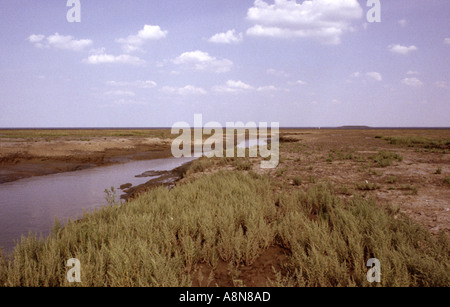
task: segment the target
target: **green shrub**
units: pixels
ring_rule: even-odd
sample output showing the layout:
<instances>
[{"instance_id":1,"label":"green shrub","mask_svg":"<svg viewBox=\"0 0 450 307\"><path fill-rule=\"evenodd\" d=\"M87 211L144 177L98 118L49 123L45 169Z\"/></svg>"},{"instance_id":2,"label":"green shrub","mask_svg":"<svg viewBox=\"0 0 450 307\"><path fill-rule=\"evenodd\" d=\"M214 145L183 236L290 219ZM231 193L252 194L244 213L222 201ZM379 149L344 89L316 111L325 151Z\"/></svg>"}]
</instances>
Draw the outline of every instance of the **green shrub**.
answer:
<instances>
[{"instance_id":1,"label":"green shrub","mask_svg":"<svg viewBox=\"0 0 450 307\"><path fill-rule=\"evenodd\" d=\"M380 186L376 183L370 183L366 181L362 183L357 183L356 186L357 189L363 191L371 191L380 189Z\"/></svg>"},{"instance_id":2,"label":"green shrub","mask_svg":"<svg viewBox=\"0 0 450 307\"><path fill-rule=\"evenodd\" d=\"M447 185L450 185L450 176L446 176L448 177L444 178L443 183Z\"/></svg>"},{"instance_id":3,"label":"green shrub","mask_svg":"<svg viewBox=\"0 0 450 307\"><path fill-rule=\"evenodd\" d=\"M399 179L395 176L391 176L387 178L386 182L390 184L393 184L397 182L398 180Z\"/></svg>"},{"instance_id":4,"label":"green shrub","mask_svg":"<svg viewBox=\"0 0 450 307\"><path fill-rule=\"evenodd\" d=\"M302 180L301 177L297 176L293 178L293 182L295 186L300 186L302 184Z\"/></svg>"},{"instance_id":5,"label":"green shrub","mask_svg":"<svg viewBox=\"0 0 450 307\"><path fill-rule=\"evenodd\" d=\"M378 154L370 156L369 159L370 159L379 167L384 167L391 166L394 161L402 162L403 161L403 157L399 154L386 151L380 151Z\"/></svg>"}]
</instances>

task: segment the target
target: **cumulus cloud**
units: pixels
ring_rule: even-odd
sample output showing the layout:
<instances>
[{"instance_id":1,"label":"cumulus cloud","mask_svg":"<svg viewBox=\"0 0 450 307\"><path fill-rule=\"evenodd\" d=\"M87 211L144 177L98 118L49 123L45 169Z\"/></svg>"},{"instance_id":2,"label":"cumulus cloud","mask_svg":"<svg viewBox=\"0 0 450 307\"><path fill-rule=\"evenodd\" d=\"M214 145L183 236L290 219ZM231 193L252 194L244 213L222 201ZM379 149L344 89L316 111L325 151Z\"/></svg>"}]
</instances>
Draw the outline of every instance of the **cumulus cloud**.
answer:
<instances>
[{"instance_id":1,"label":"cumulus cloud","mask_svg":"<svg viewBox=\"0 0 450 307\"><path fill-rule=\"evenodd\" d=\"M397 44L393 45L389 45L388 48L391 52L403 55L406 55L414 51L417 51L418 49L416 46L412 45L408 47L409 46L404 46Z\"/></svg>"},{"instance_id":2,"label":"cumulus cloud","mask_svg":"<svg viewBox=\"0 0 450 307\"><path fill-rule=\"evenodd\" d=\"M402 80L402 83L408 86L415 87L419 87L423 86L423 82L417 78L406 78Z\"/></svg>"},{"instance_id":3,"label":"cumulus cloud","mask_svg":"<svg viewBox=\"0 0 450 307\"><path fill-rule=\"evenodd\" d=\"M239 81L230 80L228 81L227 82L227 86L230 87L240 89L252 89L253 87L239 80Z\"/></svg>"},{"instance_id":4,"label":"cumulus cloud","mask_svg":"<svg viewBox=\"0 0 450 307\"><path fill-rule=\"evenodd\" d=\"M119 90L117 91L110 91L105 93L105 95L110 96L121 96L134 97L135 95L135 93L131 91L123 91Z\"/></svg>"},{"instance_id":5,"label":"cumulus cloud","mask_svg":"<svg viewBox=\"0 0 450 307\"><path fill-rule=\"evenodd\" d=\"M129 82L111 81L108 81L106 84L110 86L121 87L133 87L137 88L146 89L153 88L157 86L157 83L153 81L147 80L145 81L139 80L135 81Z\"/></svg>"},{"instance_id":6,"label":"cumulus cloud","mask_svg":"<svg viewBox=\"0 0 450 307\"><path fill-rule=\"evenodd\" d=\"M366 76L373 79L377 81L382 81L383 79L382 80L382 75L380 73L376 72L369 72L365 74L367 75Z\"/></svg>"},{"instance_id":7,"label":"cumulus cloud","mask_svg":"<svg viewBox=\"0 0 450 307\"><path fill-rule=\"evenodd\" d=\"M294 37L307 38L312 38L326 44L340 44L343 33L353 31L352 21L361 19L363 15L363 11L357 0L311 0L298 3L294 0L275 0L273 5L261 0L256 0L253 6L248 10L247 19L255 23L255 25L247 30L247 35L283 38L290 38Z\"/></svg>"},{"instance_id":8,"label":"cumulus cloud","mask_svg":"<svg viewBox=\"0 0 450 307\"><path fill-rule=\"evenodd\" d=\"M124 64L137 65L135 66L141 65L145 63L145 61L137 57L128 55L126 54L115 56L116 55L104 54L95 54L90 56L83 62L90 64L96 65L101 64Z\"/></svg>"},{"instance_id":9,"label":"cumulus cloud","mask_svg":"<svg viewBox=\"0 0 450 307\"><path fill-rule=\"evenodd\" d=\"M270 91L276 91L280 90L275 86L273 85L270 85L266 86L262 86L257 88L258 93L259 92Z\"/></svg>"},{"instance_id":10,"label":"cumulus cloud","mask_svg":"<svg viewBox=\"0 0 450 307\"><path fill-rule=\"evenodd\" d=\"M256 87L256 88L253 86L243 82L240 80L228 80L225 85L222 85L213 87L214 92L225 93L239 93L253 91L263 92L264 91L274 91L278 90L278 88L272 85Z\"/></svg>"},{"instance_id":11,"label":"cumulus cloud","mask_svg":"<svg viewBox=\"0 0 450 307\"><path fill-rule=\"evenodd\" d=\"M220 44L230 44L242 42L243 38L243 34L242 33L236 34L236 32L234 29L228 31L224 33L218 33L213 36L209 39L209 42Z\"/></svg>"},{"instance_id":12,"label":"cumulus cloud","mask_svg":"<svg viewBox=\"0 0 450 307\"><path fill-rule=\"evenodd\" d=\"M180 56L173 60L173 63L177 65L183 65L189 68L202 71L210 71L218 73L224 73L230 71L233 65L233 62L227 59L218 59L209 55L207 52L196 50L198 51L186 52L180 55Z\"/></svg>"},{"instance_id":13,"label":"cumulus cloud","mask_svg":"<svg viewBox=\"0 0 450 307\"><path fill-rule=\"evenodd\" d=\"M166 37L169 31L164 31L158 26L149 25L145 25L143 29L139 31L137 35L131 35L126 38L121 38L116 40L116 42L122 45L122 50L126 53L130 53L136 51L143 51L142 47L147 41L156 40L162 39Z\"/></svg>"},{"instance_id":14,"label":"cumulus cloud","mask_svg":"<svg viewBox=\"0 0 450 307\"><path fill-rule=\"evenodd\" d=\"M232 93L241 92L246 90L250 90L255 89L250 85L245 83L239 80L238 81L234 80L228 80L225 85L216 86L212 89L217 92L223 92Z\"/></svg>"},{"instance_id":15,"label":"cumulus cloud","mask_svg":"<svg viewBox=\"0 0 450 307\"><path fill-rule=\"evenodd\" d=\"M445 44L450 45L450 38L445 38L444 41Z\"/></svg>"},{"instance_id":16,"label":"cumulus cloud","mask_svg":"<svg viewBox=\"0 0 450 307\"><path fill-rule=\"evenodd\" d=\"M192 95L206 95L207 91L200 87L196 87L192 85L187 85L187 86L179 88L166 86L161 89L162 92L168 94L175 94L183 96Z\"/></svg>"},{"instance_id":17,"label":"cumulus cloud","mask_svg":"<svg viewBox=\"0 0 450 307\"><path fill-rule=\"evenodd\" d=\"M33 34L28 37L28 41L33 44L38 48L45 48L50 49L50 48L66 50L77 51L81 51L93 44L93 41L88 39L82 39L78 40L74 39L74 37L70 35L66 36L56 33L47 37L44 35L38 34L40 35Z\"/></svg>"},{"instance_id":18,"label":"cumulus cloud","mask_svg":"<svg viewBox=\"0 0 450 307\"><path fill-rule=\"evenodd\" d=\"M365 73L365 75L366 77L374 80L379 82L383 81L383 77L382 76L379 72L376 72L372 71L374 72L369 72ZM355 72L351 74L350 77L353 78L357 79L364 76L361 72ZM348 80L348 82L351 82L351 80Z\"/></svg>"}]
</instances>

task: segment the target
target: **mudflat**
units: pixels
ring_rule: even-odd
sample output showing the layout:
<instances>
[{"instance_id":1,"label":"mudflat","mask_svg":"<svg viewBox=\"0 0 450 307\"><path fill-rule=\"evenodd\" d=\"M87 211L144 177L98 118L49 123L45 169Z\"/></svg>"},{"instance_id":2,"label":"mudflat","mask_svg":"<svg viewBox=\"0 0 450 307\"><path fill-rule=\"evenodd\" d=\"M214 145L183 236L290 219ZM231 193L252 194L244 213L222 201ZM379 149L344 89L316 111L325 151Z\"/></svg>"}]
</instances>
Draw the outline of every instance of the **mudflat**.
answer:
<instances>
[{"instance_id":1,"label":"mudflat","mask_svg":"<svg viewBox=\"0 0 450 307\"><path fill-rule=\"evenodd\" d=\"M170 130L162 130L156 129L154 130L0 130L0 184L34 176L46 175L77 170L135 160L166 158L171 156L170 146L171 142Z\"/></svg>"}]
</instances>

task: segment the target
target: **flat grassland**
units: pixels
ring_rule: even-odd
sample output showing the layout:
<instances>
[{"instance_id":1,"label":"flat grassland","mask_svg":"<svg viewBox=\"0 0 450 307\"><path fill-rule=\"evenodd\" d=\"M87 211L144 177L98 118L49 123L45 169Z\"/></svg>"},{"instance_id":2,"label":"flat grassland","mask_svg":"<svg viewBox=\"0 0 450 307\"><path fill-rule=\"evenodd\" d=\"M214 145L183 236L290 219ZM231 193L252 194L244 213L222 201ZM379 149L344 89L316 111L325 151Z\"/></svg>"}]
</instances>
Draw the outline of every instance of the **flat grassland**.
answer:
<instances>
[{"instance_id":1,"label":"flat grassland","mask_svg":"<svg viewBox=\"0 0 450 307\"><path fill-rule=\"evenodd\" d=\"M280 165L274 170L264 170L259 167L261 158L201 158L193 162L173 190L162 187L149 189L122 205L111 200L110 206L85 215L81 220L69 222L63 226L57 221L51 236L45 240L30 236L23 239L9 259L0 259L0 286L450 286L450 130L302 130L280 130ZM79 259L82 266L82 284L67 283L65 262L71 258ZM366 263L371 257L381 260L382 280L380 284L368 282ZM163 139L170 143L166 133Z\"/></svg>"}]
</instances>

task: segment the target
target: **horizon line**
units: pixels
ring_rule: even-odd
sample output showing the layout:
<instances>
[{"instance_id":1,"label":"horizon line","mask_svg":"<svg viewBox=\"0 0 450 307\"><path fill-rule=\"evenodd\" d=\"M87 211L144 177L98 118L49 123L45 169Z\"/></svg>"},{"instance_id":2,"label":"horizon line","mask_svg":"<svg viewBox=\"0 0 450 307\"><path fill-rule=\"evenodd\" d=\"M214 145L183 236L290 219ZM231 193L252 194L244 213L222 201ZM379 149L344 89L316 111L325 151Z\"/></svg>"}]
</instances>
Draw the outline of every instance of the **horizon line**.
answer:
<instances>
[{"instance_id":1,"label":"horizon line","mask_svg":"<svg viewBox=\"0 0 450 307\"><path fill-rule=\"evenodd\" d=\"M313 130L330 129L345 129L350 130L354 129L358 130L385 129L450 129L450 126L446 127L442 126L396 126L398 127L390 126L376 126L354 125L346 125L342 126L303 126L291 126L279 127L279 129L309 129ZM172 129L174 127L0 127L0 131L13 130L149 130L153 129L160 130ZM188 128L195 129L199 129L199 127L175 127L178 129ZM207 127L210 129L218 129L222 128L224 129L227 127ZM200 127L203 129L206 127ZM243 129L247 129L245 126Z\"/></svg>"}]
</instances>

